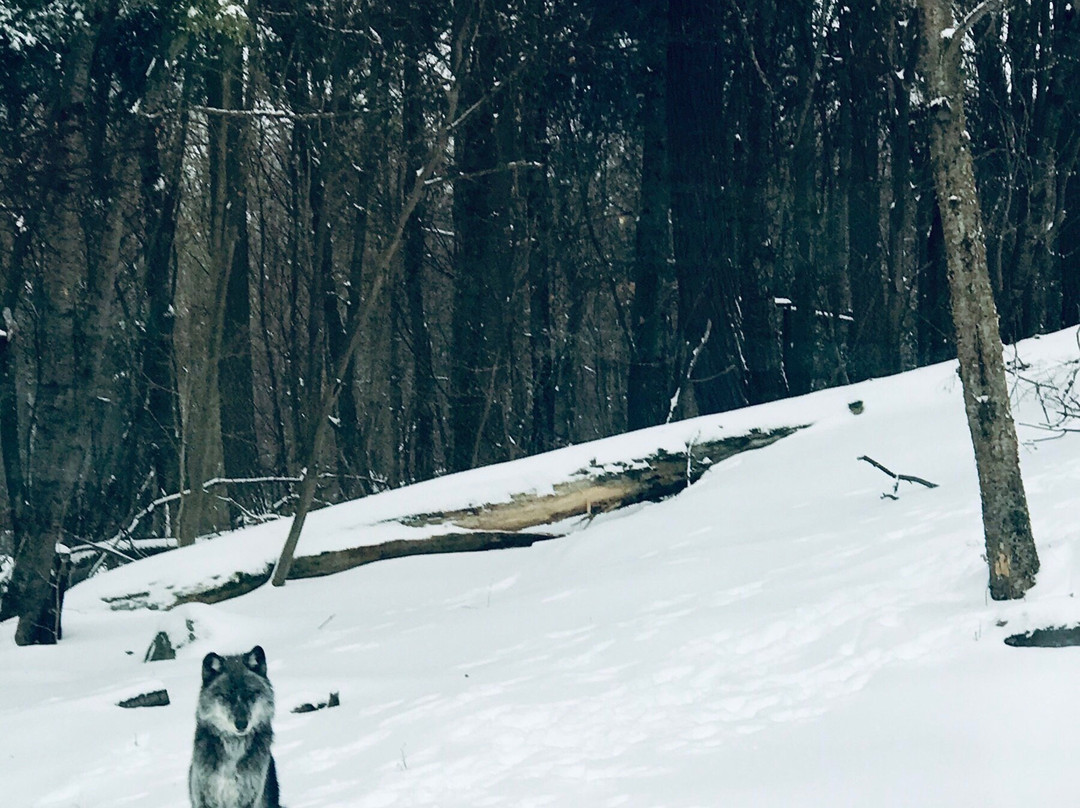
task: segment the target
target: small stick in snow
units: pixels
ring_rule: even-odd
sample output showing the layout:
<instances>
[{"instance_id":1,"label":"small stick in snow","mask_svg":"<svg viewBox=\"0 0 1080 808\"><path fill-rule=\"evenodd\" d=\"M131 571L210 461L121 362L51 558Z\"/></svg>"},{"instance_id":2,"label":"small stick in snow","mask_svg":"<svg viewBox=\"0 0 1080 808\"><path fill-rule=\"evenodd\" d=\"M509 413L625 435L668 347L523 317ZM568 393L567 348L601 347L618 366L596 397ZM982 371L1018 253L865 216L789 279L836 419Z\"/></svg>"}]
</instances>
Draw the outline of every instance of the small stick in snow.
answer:
<instances>
[{"instance_id":1,"label":"small stick in snow","mask_svg":"<svg viewBox=\"0 0 1080 808\"><path fill-rule=\"evenodd\" d=\"M895 480L893 491L891 495L883 494L883 498L897 499L897 492L900 481L905 481L913 483L917 483L931 489L939 486L937 484L916 476L896 473L869 456L864 455L857 458L857 460L864 461L877 468Z\"/></svg>"}]
</instances>

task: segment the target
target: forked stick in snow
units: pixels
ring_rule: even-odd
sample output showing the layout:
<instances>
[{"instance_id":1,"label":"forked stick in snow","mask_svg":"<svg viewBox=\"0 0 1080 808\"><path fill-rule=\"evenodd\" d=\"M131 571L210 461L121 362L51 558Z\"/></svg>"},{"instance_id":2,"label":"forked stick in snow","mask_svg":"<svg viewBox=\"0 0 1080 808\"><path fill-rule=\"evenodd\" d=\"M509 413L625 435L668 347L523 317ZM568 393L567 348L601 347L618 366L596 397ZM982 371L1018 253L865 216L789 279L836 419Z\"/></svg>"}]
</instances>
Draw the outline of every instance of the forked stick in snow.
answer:
<instances>
[{"instance_id":1,"label":"forked stick in snow","mask_svg":"<svg viewBox=\"0 0 1080 808\"><path fill-rule=\"evenodd\" d=\"M936 488L938 485L922 478L910 475L896 473L874 459L865 455L857 458L858 460L867 462L894 479L895 482L892 494L882 494L883 498L897 499L898 486L901 481L905 481L922 485L928 488Z\"/></svg>"}]
</instances>

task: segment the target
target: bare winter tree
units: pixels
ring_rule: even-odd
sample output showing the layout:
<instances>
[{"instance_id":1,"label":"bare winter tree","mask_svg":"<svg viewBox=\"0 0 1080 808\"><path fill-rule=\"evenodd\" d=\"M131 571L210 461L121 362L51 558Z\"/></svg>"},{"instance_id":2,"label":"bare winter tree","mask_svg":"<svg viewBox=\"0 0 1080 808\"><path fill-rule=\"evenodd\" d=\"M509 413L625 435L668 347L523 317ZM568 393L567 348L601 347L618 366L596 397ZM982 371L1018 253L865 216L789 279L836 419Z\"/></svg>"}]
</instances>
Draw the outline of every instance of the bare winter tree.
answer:
<instances>
[{"instance_id":1,"label":"bare winter tree","mask_svg":"<svg viewBox=\"0 0 1080 808\"><path fill-rule=\"evenodd\" d=\"M991 597L998 599L1020 598L1034 583L1039 566L1019 464L1017 440L1009 402L996 307L988 271L984 231L964 110L964 78L961 66L962 42L972 25L1000 4L995 0L984 0L961 21L954 21L951 0L918 0L923 35L920 65L929 104L930 152L945 244L953 319L967 417L978 468Z\"/></svg>"}]
</instances>

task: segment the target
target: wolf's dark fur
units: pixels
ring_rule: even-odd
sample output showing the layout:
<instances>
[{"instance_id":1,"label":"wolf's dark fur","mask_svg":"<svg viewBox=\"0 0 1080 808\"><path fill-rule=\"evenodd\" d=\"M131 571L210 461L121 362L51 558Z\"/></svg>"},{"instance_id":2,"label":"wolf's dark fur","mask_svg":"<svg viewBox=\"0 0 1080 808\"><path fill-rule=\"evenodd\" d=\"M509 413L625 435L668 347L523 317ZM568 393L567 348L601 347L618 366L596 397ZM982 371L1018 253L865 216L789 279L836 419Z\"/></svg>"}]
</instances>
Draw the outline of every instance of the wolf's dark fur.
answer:
<instances>
[{"instance_id":1,"label":"wolf's dark fur","mask_svg":"<svg viewBox=\"0 0 1080 808\"><path fill-rule=\"evenodd\" d=\"M261 646L255 646L249 653L236 656L220 656L211 652L204 658L202 666L202 683L196 715L196 728L192 761L189 773L189 792L192 808L280 808L275 766L271 751L274 696L267 674L265 654Z\"/></svg>"}]
</instances>

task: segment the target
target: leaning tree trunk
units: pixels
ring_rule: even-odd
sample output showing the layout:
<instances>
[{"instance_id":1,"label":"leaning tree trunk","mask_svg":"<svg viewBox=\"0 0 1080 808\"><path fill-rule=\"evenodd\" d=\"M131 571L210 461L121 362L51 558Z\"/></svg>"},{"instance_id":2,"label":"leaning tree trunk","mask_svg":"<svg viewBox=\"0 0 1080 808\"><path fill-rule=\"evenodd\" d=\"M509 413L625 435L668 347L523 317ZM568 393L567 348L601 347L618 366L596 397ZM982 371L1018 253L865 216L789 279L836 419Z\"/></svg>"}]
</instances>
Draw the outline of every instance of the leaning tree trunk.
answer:
<instances>
[{"instance_id":1,"label":"leaning tree trunk","mask_svg":"<svg viewBox=\"0 0 1080 808\"><path fill-rule=\"evenodd\" d=\"M305 448L305 464L295 512L288 536L271 574L271 581L274 586L282 586L286 581L307 515L313 503L318 480L318 464L328 440L328 425L349 377L348 370L365 336L370 330L371 317L386 282L390 267L403 243L405 229L426 191L428 183L444 162L452 131L461 121L458 117L460 85L454 82L448 90L446 114L429 149L427 161L416 174L410 190L404 200L386 244L373 261L373 281L364 306L351 314L344 348L330 374L323 379L322 393ZM460 75L465 45L470 39L470 27L463 25L454 41L452 62L454 75Z\"/></svg>"},{"instance_id":2,"label":"leaning tree trunk","mask_svg":"<svg viewBox=\"0 0 1080 808\"><path fill-rule=\"evenodd\" d=\"M1033 585L1039 566L1019 464L1017 440L1008 397L997 314L987 267L986 247L963 106L964 84L960 64L962 38L972 23L989 9L991 2L984 2L958 26L954 25L949 0L917 0L922 14L923 46L919 64L930 100L930 152L946 248L949 286L965 406L978 468L991 597L996 600L1019 598Z\"/></svg>"}]
</instances>

